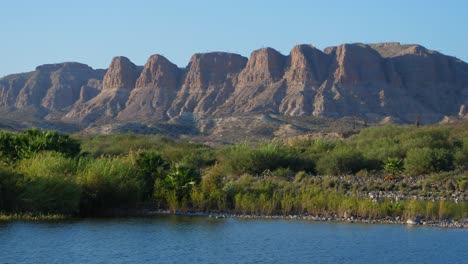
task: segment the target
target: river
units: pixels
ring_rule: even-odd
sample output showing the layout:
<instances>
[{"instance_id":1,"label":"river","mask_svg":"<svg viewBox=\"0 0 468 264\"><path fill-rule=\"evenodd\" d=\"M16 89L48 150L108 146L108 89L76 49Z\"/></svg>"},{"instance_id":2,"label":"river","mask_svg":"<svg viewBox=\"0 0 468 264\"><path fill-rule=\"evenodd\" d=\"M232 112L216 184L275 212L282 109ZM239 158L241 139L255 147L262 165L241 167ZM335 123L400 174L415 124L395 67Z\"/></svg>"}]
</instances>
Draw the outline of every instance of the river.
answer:
<instances>
[{"instance_id":1,"label":"river","mask_svg":"<svg viewBox=\"0 0 468 264\"><path fill-rule=\"evenodd\" d=\"M74 220L47 222L27 222L17 221L0 223L0 263L335 263L468 263L468 229L449 229L429 227L411 227L399 225L384 225L333 223L322 223L294 220L245 220L232 218L216 219L201 217L167 216L159 216L148 218L123 218Z\"/></svg>"}]
</instances>

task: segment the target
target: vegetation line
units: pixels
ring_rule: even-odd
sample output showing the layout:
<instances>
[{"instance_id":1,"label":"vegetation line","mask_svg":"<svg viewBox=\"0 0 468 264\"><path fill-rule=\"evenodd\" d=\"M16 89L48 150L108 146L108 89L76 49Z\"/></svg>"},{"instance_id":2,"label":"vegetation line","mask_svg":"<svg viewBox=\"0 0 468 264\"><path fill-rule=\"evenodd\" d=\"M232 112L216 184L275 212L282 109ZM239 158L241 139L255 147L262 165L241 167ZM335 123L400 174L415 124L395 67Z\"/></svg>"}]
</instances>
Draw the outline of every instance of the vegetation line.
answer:
<instances>
[{"instance_id":1,"label":"vegetation line","mask_svg":"<svg viewBox=\"0 0 468 264\"><path fill-rule=\"evenodd\" d=\"M419 217L428 220L462 220L468 218L468 125L464 124L455 126L433 126L429 127L387 126L367 128L345 140L306 139L287 142L242 143L214 148L199 144L175 141L161 136L145 135L115 135L80 138L55 132L32 129L20 133L0 132L0 213L0 220L34 218L59 219L64 216L94 216L117 210L134 210L146 208L176 212L212 212L248 215L310 215L323 217L377 219L391 218L404 219Z\"/></svg>"}]
</instances>

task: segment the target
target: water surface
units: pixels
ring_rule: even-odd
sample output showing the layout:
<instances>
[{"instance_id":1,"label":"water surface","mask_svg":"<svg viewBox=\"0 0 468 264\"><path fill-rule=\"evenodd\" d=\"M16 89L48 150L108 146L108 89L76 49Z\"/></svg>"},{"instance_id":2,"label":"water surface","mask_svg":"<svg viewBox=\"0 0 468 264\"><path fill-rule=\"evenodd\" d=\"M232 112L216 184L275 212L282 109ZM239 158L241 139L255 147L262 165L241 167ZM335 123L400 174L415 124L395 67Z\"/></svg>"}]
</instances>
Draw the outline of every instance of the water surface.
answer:
<instances>
[{"instance_id":1,"label":"water surface","mask_svg":"<svg viewBox=\"0 0 468 264\"><path fill-rule=\"evenodd\" d=\"M149 218L102 219L52 222L14 222L0 223L0 263L335 263L468 263L468 230L425 227L409 227L398 225L376 225L333 223L322 223L292 220L261 220L215 219L200 217L162 216Z\"/></svg>"}]
</instances>

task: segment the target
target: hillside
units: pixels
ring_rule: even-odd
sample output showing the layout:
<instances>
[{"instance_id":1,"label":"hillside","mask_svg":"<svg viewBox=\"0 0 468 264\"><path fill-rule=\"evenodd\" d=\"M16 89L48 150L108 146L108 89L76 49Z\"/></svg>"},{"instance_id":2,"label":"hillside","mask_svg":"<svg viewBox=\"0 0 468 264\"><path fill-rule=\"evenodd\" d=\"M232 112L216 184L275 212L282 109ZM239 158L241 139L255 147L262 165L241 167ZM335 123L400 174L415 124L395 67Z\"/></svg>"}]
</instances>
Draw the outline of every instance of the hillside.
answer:
<instances>
[{"instance_id":1,"label":"hillside","mask_svg":"<svg viewBox=\"0 0 468 264\"><path fill-rule=\"evenodd\" d=\"M468 64L458 59L425 48L419 45L404 45L396 43L362 44L356 43L327 48L322 51L310 45L296 45L287 56L271 48L263 48L252 52L249 59L233 53L215 52L193 55L186 68L180 68L161 55L152 55L144 66L137 66L126 57L115 57L107 70L97 70L80 63L62 63L38 66L35 71L6 76L0 79L0 112L5 120L9 120L7 125L0 121L1 126L13 127L34 126L86 133L112 133L117 132L160 133L174 135L221 136L224 132L237 137L240 130L252 136L272 137L285 133L293 136L318 130L312 124L325 120L329 124L341 120L348 125L358 123L413 123L418 117L422 123L436 123L448 116L464 119L465 107L468 103Z\"/></svg>"}]
</instances>

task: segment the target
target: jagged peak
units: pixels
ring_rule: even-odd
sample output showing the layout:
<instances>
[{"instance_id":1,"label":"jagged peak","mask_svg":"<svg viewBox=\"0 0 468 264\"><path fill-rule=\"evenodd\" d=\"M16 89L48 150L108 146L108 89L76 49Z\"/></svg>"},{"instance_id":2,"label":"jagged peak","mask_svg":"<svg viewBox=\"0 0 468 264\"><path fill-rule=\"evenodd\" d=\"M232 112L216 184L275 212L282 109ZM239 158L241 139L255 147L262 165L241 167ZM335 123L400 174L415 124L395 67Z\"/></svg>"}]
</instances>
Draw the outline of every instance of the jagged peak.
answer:
<instances>
[{"instance_id":1,"label":"jagged peak","mask_svg":"<svg viewBox=\"0 0 468 264\"><path fill-rule=\"evenodd\" d=\"M117 56L113 58L111 63L104 77L103 82L103 90L110 89L133 89L139 74L139 68L126 57L122 56Z\"/></svg>"},{"instance_id":2,"label":"jagged peak","mask_svg":"<svg viewBox=\"0 0 468 264\"><path fill-rule=\"evenodd\" d=\"M179 68L163 56L158 54L154 54L149 57L139 77L136 82L136 87L144 87L150 84L154 84L161 81L162 78L167 79L167 78L175 80L171 84L175 85L175 81L177 77Z\"/></svg>"},{"instance_id":3,"label":"jagged peak","mask_svg":"<svg viewBox=\"0 0 468 264\"><path fill-rule=\"evenodd\" d=\"M289 57L294 59L296 57L306 57L310 55L317 54L322 55L326 55L324 52L312 45L306 44L301 44L293 47L290 52Z\"/></svg>"},{"instance_id":4,"label":"jagged peak","mask_svg":"<svg viewBox=\"0 0 468 264\"><path fill-rule=\"evenodd\" d=\"M249 61L250 59L263 56L275 58L276 57L286 57L286 56L280 53L280 52L273 48L269 47L265 47L252 51Z\"/></svg>"},{"instance_id":5,"label":"jagged peak","mask_svg":"<svg viewBox=\"0 0 468 264\"><path fill-rule=\"evenodd\" d=\"M296 51L309 50L313 49L317 49L314 45L310 44L299 44L297 45L292 48L290 53L292 53Z\"/></svg>"},{"instance_id":6,"label":"jagged peak","mask_svg":"<svg viewBox=\"0 0 468 264\"><path fill-rule=\"evenodd\" d=\"M160 62L158 61L164 62L168 62L172 64L173 64L173 63L169 61L166 57L160 54L154 54L152 55L148 58L147 63L152 62Z\"/></svg>"},{"instance_id":7,"label":"jagged peak","mask_svg":"<svg viewBox=\"0 0 468 264\"><path fill-rule=\"evenodd\" d=\"M176 65L170 61L165 57L163 55L157 54L152 54L148 59L143 68L142 73L154 70L155 67L161 67L176 68L178 69L177 65Z\"/></svg>"},{"instance_id":8,"label":"jagged peak","mask_svg":"<svg viewBox=\"0 0 468 264\"><path fill-rule=\"evenodd\" d=\"M112 60L110 66L111 67L118 65L129 65L134 66L136 65L132 63L130 59L124 56L114 56Z\"/></svg>"}]
</instances>

